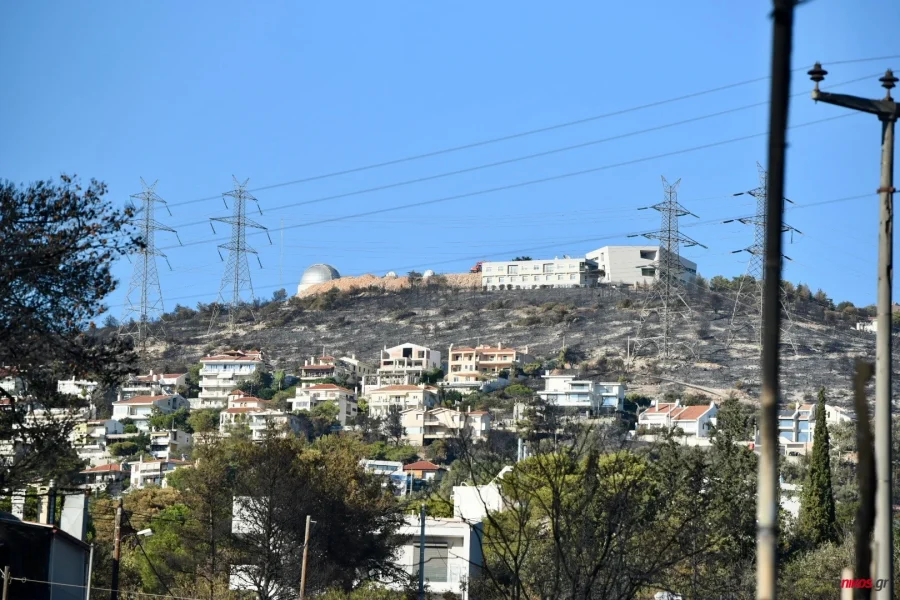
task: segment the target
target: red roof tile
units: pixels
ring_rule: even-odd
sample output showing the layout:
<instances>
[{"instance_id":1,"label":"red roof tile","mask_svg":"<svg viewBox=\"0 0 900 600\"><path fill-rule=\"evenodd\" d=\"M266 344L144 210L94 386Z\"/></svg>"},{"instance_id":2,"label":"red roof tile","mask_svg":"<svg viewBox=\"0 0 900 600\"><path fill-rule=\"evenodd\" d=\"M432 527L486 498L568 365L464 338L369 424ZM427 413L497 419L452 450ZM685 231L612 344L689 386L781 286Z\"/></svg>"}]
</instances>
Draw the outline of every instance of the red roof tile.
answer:
<instances>
[{"instance_id":1,"label":"red roof tile","mask_svg":"<svg viewBox=\"0 0 900 600\"><path fill-rule=\"evenodd\" d=\"M122 472L122 466L117 463L110 463L110 464L95 466L81 471L82 474L94 473L111 472Z\"/></svg>"},{"instance_id":2,"label":"red roof tile","mask_svg":"<svg viewBox=\"0 0 900 600\"><path fill-rule=\"evenodd\" d=\"M127 400L116 401L112 404L116 405L143 404L151 404L157 401L172 398L176 395L157 395L155 396L136 396Z\"/></svg>"},{"instance_id":3,"label":"red roof tile","mask_svg":"<svg viewBox=\"0 0 900 600\"><path fill-rule=\"evenodd\" d=\"M341 391L349 394L353 394L353 391L343 387L333 384L318 384L305 388L299 388L298 391L303 390L314 390L337 391Z\"/></svg>"},{"instance_id":4,"label":"red roof tile","mask_svg":"<svg viewBox=\"0 0 900 600\"><path fill-rule=\"evenodd\" d=\"M428 461L418 461L404 466L403 469L405 471L437 471L443 468Z\"/></svg>"},{"instance_id":5,"label":"red roof tile","mask_svg":"<svg viewBox=\"0 0 900 600\"><path fill-rule=\"evenodd\" d=\"M696 406L681 407L677 412L673 412L673 421L686 421L697 420L712 408L708 405L698 405Z\"/></svg>"}]
</instances>

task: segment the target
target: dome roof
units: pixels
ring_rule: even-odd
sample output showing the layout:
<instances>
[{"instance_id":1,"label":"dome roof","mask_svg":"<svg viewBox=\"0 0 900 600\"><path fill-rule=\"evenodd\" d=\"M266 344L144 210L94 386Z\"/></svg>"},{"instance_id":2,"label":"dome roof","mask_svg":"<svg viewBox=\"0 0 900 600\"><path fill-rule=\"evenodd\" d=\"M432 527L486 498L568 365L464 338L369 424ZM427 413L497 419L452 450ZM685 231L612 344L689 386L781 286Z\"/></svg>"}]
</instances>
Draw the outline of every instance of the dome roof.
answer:
<instances>
[{"instance_id":1,"label":"dome roof","mask_svg":"<svg viewBox=\"0 0 900 600\"><path fill-rule=\"evenodd\" d=\"M312 285L338 279L341 277L338 271L332 266L325 264L314 264L306 269L303 274L300 283L302 285Z\"/></svg>"},{"instance_id":2,"label":"dome roof","mask_svg":"<svg viewBox=\"0 0 900 600\"><path fill-rule=\"evenodd\" d=\"M429 269L430 270L426 270L423 274L423 278L428 278L434 276L435 274L433 270Z\"/></svg>"},{"instance_id":3,"label":"dome roof","mask_svg":"<svg viewBox=\"0 0 900 600\"><path fill-rule=\"evenodd\" d=\"M396 278L397 276L397 274L393 271L389 271L385 276L385 278Z\"/></svg>"}]
</instances>

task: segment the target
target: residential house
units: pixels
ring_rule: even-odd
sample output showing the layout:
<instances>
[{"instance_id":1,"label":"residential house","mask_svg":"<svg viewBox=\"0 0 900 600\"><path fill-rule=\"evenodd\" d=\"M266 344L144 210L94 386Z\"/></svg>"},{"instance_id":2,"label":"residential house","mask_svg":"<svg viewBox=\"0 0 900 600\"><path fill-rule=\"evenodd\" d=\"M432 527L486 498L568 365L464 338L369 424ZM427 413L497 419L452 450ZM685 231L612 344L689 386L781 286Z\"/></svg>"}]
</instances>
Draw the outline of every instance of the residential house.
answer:
<instances>
[{"instance_id":1,"label":"residential house","mask_svg":"<svg viewBox=\"0 0 900 600\"><path fill-rule=\"evenodd\" d=\"M97 382L86 380L77 380L74 376L70 379L64 380L59 380L57 386L57 392L82 397L87 397L93 393L99 386Z\"/></svg>"},{"instance_id":2,"label":"residential house","mask_svg":"<svg viewBox=\"0 0 900 600\"><path fill-rule=\"evenodd\" d=\"M812 445L815 426L816 412L816 404L804 404L797 403L792 408L780 408L778 412L778 435L782 443Z\"/></svg>"},{"instance_id":3,"label":"residential house","mask_svg":"<svg viewBox=\"0 0 900 600\"><path fill-rule=\"evenodd\" d=\"M182 458L189 455L192 447L193 439L192 434L176 429L152 432L150 434L150 453L154 458L166 460L172 458Z\"/></svg>"},{"instance_id":4,"label":"residential house","mask_svg":"<svg viewBox=\"0 0 900 600\"><path fill-rule=\"evenodd\" d=\"M229 351L217 355L201 358L200 383L201 390L197 399L191 399L191 407L196 409L211 408L224 408L227 403L227 397L231 391L241 383L252 377L257 370L264 368L265 364L261 351Z\"/></svg>"},{"instance_id":5,"label":"residential house","mask_svg":"<svg viewBox=\"0 0 900 600\"><path fill-rule=\"evenodd\" d=\"M527 354L527 347L524 352L513 348L504 348L501 343L496 346L480 345L473 347L461 347L455 348L451 344L448 354L447 372L442 383L444 387L462 392L472 391L482 389L486 381L496 381L502 374L506 373L506 379L510 379L510 374L514 377L517 369L522 367L530 358Z\"/></svg>"},{"instance_id":6,"label":"residential house","mask_svg":"<svg viewBox=\"0 0 900 600\"><path fill-rule=\"evenodd\" d=\"M392 385L372 390L367 395L370 416L383 418L387 416L391 410L395 408L401 411L411 408L429 408L435 405L437 401L437 388L424 385Z\"/></svg>"},{"instance_id":7,"label":"residential house","mask_svg":"<svg viewBox=\"0 0 900 600\"><path fill-rule=\"evenodd\" d=\"M338 409L338 420L343 427L354 419L358 411L356 396L353 391L333 384L318 384L310 387L297 387L295 397L287 400L292 411L310 411L317 406L326 402L333 402Z\"/></svg>"},{"instance_id":8,"label":"residential house","mask_svg":"<svg viewBox=\"0 0 900 600\"><path fill-rule=\"evenodd\" d=\"M384 478L383 487L390 487L393 491L395 495L404 496L415 489L413 477L411 473L406 473L403 468L403 462L372 459L363 459L360 464L365 472Z\"/></svg>"},{"instance_id":9,"label":"residential house","mask_svg":"<svg viewBox=\"0 0 900 600\"><path fill-rule=\"evenodd\" d=\"M577 379L576 375L559 370L551 371L546 371L542 378L545 382L545 390L538 392L540 398L550 404L566 408L574 408L584 412L588 416L597 416L623 410L626 387L625 383L601 382Z\"/></svg>"},{"instance_id":10,"label":"residential house","mask_svg":"<svg viewBox=\"0 0 900 600\"><path fill-rule=\"evenodd\" d=\"M831 405L826 403L825 407L826 411L826 423L833 425L844 423L856 423L856 416L854 411L850 409Z\"/></svg>"},{"instance_id":11,"label":"residential house","mask_svg":"<svg viewBox=\"0 0 900 600\"><path fill-rule=\"evenodd\" d=\"M482 263L482 288L488 290L587 287L596 285L598 277L596 262L588 259L565 256L561 259L557 258L541 260L486 262Z\"/></svg>"},{"instance_id":12,"label":"residential house","mask_svg":"<svg viewBox=\"0 0 900 600\"><path fill-rule=\"evenodd\" d=\"M407 343L390 348L385 347L381 352L379 365L376 373L363 376L363 395L367 395L372 390L392 385L413 385L421 383L424 373L441 367L441 353L423 346Z\"/></svg>"},{"instance_id":13,"label":"residential house","mask_svg":"<svg viewBox=\"0 0 900 600\"><path fill-rule=\"evenodd\" d=\"M480 540L482 527L481 523L471 523L455 518L442 518L426 517L425 523L424 566L424 576L428 592L438 595L448 593L456 594L464 600L475 597L469 595L468 582L478 576L483 562ZM418 516L408 515L398 532L399 537L407 540L399 549L395 564L410 574L414 579L418 578L420 558L420 536L421 526ZM391 587L399 589L400 584L392 582Z\"/></svg>"},{"instance_id":14,"label":"residential house","mask_svg":"<svg viewBox=\"0 0 900 600\"><path fill-rule=\"evenodd\" d=\"M118 400L122 400L129 399L136 396L147 396L168 394L172 394L176 393L178 387L186 384L187 373L164 374L162 373L156 373L151 369L148 375L138 375L130 377L120 388L118 394Z\"/></svg>"},{"instance_id":15,"label":"residential house","mask_svg":"<svg viewBox=\"0 0 900 600\"><path fill-rule=\"evenodd\" d=\"M244 426L249 429L252 441L262 441L271 430L285 436L298 433L300 429L300 419L295 415L281 411L272 409L270 401L244 395L240 390L235 390L227 397L228 407L220 413L220 433L227 436L235 426Z\"/></svg>"},{"instance_id":16,"label":"residential house","mask_svg":"<svg viewBox=\"0 0 900 600\"><path fill-rule=\"evenodd\" d=\"M586 254L586 258L596 263L599 276L599 282L604 284L629 286L642 285L650 285L657 281L659 277L658 263L660 251L660 245L629 245L627 246L606 246ZM697 263L680 256L683 271L679 278L685 281L690 281L696 278L697 270Z\"/></svg>"},{"instance_id":17,"label":"residential house","mask_svg":"<svg viewBox=\"0 0 900 600\"><path fill-rule=\"evenodd\" d=\"M0 368L0 388L10 395L18 398L24 394L24 382L14 369L4 368Z\"/></svg>"},{"instance_id":18,"label":"residential house","mask_svg":"<svg viewBox=\"0 0 900 600\"><path fill-rule=\"evenodd\" d=\"M364 375L375 373L375 367L359 360L353 354L349 357L337 357L325 355L318 357L309 357L299 369L300 387L308 387L322 382L323 379L330 378L338 380L347 380L351 385L361 380Z\"/></svg>"},{"instance_id":19,"label":"residential house","mask_svg":"<svg viewBox=\"0 0 900 600\"><path fill-rule=\"evenodd\" d=\"M388 476L396 472L403 470L403 463L399 461L391 461L376 459L363 459L360 464L364 471L379 476Z\"/></svg>"},{"instance_id":20,"label":"residential house","mask_svg":"<svg viewBox=\"0 0 900 600\"><path fill-rule=\"evenodd\" d=\"M428 461L421 460L403 466L404 473L411 474L414 479L425 481L436 481L441 479L446 469Z\"/></svg>"},{"instance_id":21,"label":"residential house","mask_svg":"<svg viewBox=\"0 0 900 600\"><path fill-rule=\"evenodd\" d=\"M514 468L506 465L492 481L484 485L469 485L465 483L452 487L451 496L454 507L453 516L466 522L475 523L483 521L489 512L499 512L505 509L506 504L500 486L500 480Z\"/></svg>"},{"instance_id":22,"label":"residential house","mask_svg":"<svg viewBox=\"0 0 900 600\"><path fill-rule=\"evenodd\" d=\"M680 429L685 436L692 436L698 438L708 438L711 433L711 426L715 425L715 419L718 409L717 405L713 402L707 405L682 406L679 399L672 403L658 403L654 400L651 407L639 414L637 424L639 428L666 430Z\"/></svg>"},{"instance_id":23,"label":"residential house","mask_svg":"<svg viewBox=\"0 0 900 600\"><path fill-rule=\"evenodd\" d=\"M864 320L861 320L855 323L855 329L858 331L862 331L868 333L877 334L877 319L874 317L870 317Z\"/></svg>"},{"instance_id":24,"label":"residential house","mask_svg":"<svg viewBox=\"0 0 900 600\"><path fill-rule=\"evenodd\" d=\"M107 450L111 443L109 436L123 433L124 427L119 421L112 419L101 419L84 421L76 424L70 436L70 440L79 458L87 461L92 465L101 465L109 462L111 458Z\"/></svg>"},{"instance_id":25,"label":"residential house","mask_svg":"<svg viewBox=\"0 0 900 600\"><path fill-rule=\"evenodd\" d=\"M478 441L485 440L491 428L491 414L486 411L463 412L449 408L441 407L430 409L422 407L416 407L401 411L401 420L404 430L403 440L414 446L425 446L436 440L462 438Z\"/></svg>"},{"instance_id":26,"label":"residential house","mask_svg":"<svg viewBox=\"0 0 900 600\"><path fill-rule=\"evenodd\" d=\"M121 493L125 481L130 479L130 472L119 463L109 463L91 467L81 471L80 476L82 483L79 487L95 491L108 491L114 495Z\"/></svg>"},{"instance_id":27,"label":"residential house","mask_svg":"<svg viewBox=\"0 0 900 600\"><path fill-rule=\"evenodd\" d=\"M164 487L168 485L166 479L170 474L179 468L192 465L187 460L171 459L162 459L144 461L142 456L140 461L133 461L128 463L130 471L130 489L139 489L149 485Z\"/></svg>"},{"instance_id":28,"label":"residential house","mask_svg":"<svg viewBox=\"0 0 900 600\"><path fill-rule=\"evenodd\" d=\"M129 399L114 402L112 419L121 421L127 418L131 419L140 431L150 431L149 419L155 407L165 414L174 412L179 409L189 407L189 402L177 393L151 396L137 396Z\"/></svg>"}]
</instances>

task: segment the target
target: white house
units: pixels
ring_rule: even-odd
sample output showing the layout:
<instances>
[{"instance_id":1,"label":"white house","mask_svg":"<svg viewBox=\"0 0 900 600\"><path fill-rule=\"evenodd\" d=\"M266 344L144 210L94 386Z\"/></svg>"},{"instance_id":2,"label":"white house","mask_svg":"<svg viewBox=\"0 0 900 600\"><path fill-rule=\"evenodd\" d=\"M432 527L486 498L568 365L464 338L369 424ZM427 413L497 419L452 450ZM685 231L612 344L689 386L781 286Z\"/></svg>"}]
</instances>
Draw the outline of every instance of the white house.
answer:
<instances>
[{"instance_id":1,"label":"white house","mask_svg":"<svg viewBox=\"0 0 900 600\"><path fill-rule=\"evenodd\" d=\"M181 408L189 408L189 404L180 394L169 394L167 395L145 396L138 396L125 400L117 401L112 404L113 410L112 419L121 421L127 418L131 419L138 428L143 431L149 431L150 427L148 422L154 407L165 413L171 413Z\"/></svg>"},{"instance_id":2,"label":"white house","mask_svg":"<svg viewBox=\"0 0 900 600\"><path fill-rule=\"evenodd\" d=\"M142 396L168 394L172 394L176 392L178 387L186 384L187 373L164 374L162 373L156 373L151 369L148 375L139 375L130 377L120 388L118 394L118 400L128 399L137 396Z\"/></svg>"},{"instance_id":3,"label":"white house","mask_svg":"<svg viewBox=\"0 0 900 600\"><path fill-rule=\"evenodd\" d=\"M73 447L79 458L86 461L93 466L106 464L112 460L107 449L111 442L108 436L122 434L124 429L121 422L111 419L91 420L77 423L69 437Z\"/></svg>"},{"instance_id":4,"label":"white house","mask_svg":"<svg viewBox=\"0 0 900 600\"><path fill-rule=\"evenodd\" d=\"M296 388L295 397L287 400L291 411L310 411L317 406L325 402L333 402L338 409L338 420L343 427L356 416L358 411L355 392L333 384L318 384L310 387Z\"/></svg>"},{"instance_id":5,"label":"white house","mask_svg":"<svg viewBox=\"0 0 900 600\"><path fill-rule=\"evenodd\" d=\"M74 376L70 379L62 380L58 380L57 389L59 393L67 394L82 397L86 397L93 393L97 388L99 384L97 382L86 380L77 380Z\"/></svg>"},{"instance_id":6,"label":"white house","mask_svg":"<svg viewBox=\"0 0 900 600\"><path fill-rule=\"evenodd\" d=\"M826 403L825 407L826 411L826 422L830 425L844 423L855 423L856 419L855 412L850 409L840 407L832 405Z\"/></svg>"},{"instance_id":7,"label":"white house","mask_svg":"<svg viewBox=\"0 0 900 600\"><path fill-rule=\"evenodd\" d=\"M423 376L426 372L441 366L441 353L423 346L410 343L405 343L391 348L384 347L380 354L379 366L376 373L364 375L363 380L363 395L367 395L369 391L390 385L414 385L420 383Z\"/></svg>"},{"instance_id":8,"label":"white house","mask_svg":"<svg viewBox=\"0 0 900 600\"><path fill-rule=\"evenodd\" d=\"M181 458L190 454L193 440L192 434L176 429L163 431L153 432L150 433L150 453L154 458L166 460L172 458Z\"/></svg>"},{"instance_id":9,"label":"white house","mask_svg":"<svg viewBox=\"0 0 900 600\"><path fill-rule=\"evenodd\" d=\"M197 399L191 399L191 408L225 408L227 401L227 397L230 391L254 375L257 370L264 367L264 362L261 351L230 351L217 355L204 357L200 362L202 366L200 372L201 379L200 383L201 391Z\"/></svg>"},{"instance_id":10,"label":"white house","mask_svg":"<svg viewBox=\"0 0 900 600\"><path fill-rule=\"evenodd\" d=\"M326 355L318 357L311 357L305 360L303 365L299 367L298 377L300 381L300 387L308 387L316 384L327 378L344 379L354 383L360 381L364 375L375 373L375 367L359 360L353 354L349 357L337 357Z\"/></svg>"},{"instance_id":11,"label":"white house","mask_svg":"<svg viewBox=\"0 0 900 600\"><path fill-rule=\"evenodd\" d=\"M667 430L680 429L685 436L691 436L699 438L708 438L711 432L711 426L715 424L714 420L718 411L717 405L713 402L707 405L682 406L679 399L672 403L658 403L654 400L652 406L638 415L637 426L649 429Z\"/></svg>"},{"instance_id":12,"label":"white house","mask_svg":"<svg viewBox=\"0 0 900 600\"><path fill-rule=\"evenodd\" d=\"M489 512L501 512L505 507L505 503L500 486L500 482L506 473L512 471L513 467L505 466L492 481L484 485L469 485L465 483L452 487L451 496L454 507L453 516L467 522L474 523L483 521Z\"/></svg>"},{"instance_id":13,"label":"white house","mask_svg":"<svg viewBox=\"0 0 900 600\"><path fill-rule=\"evenodd\" d=\"M468 582L478 575L482 564L481 539L481 523L471 523L455 518L441 518L425 517L424 572L426 585L428 593L439 594L450 592L460 595L463 600L469 600ZM399 528L398 534L408 539L399 549L395 565L418 578L420 558L420 534L421 528L418 516L409 515L405 519L405 524Z\"/></svg>"},{"instance_id":14,"label":"white house","mask_svg":"<svg viewBox=\"0 0 900 600\"><path fill-rule=\"evenodd\" d=\"M108 490L114 494L121 491L122 483L130 477L130 473L119 463L109 463L86 468L80 472L80 476L81 484L78 486L83 489L88 489L92 491L99 491Z\"/></svg>"},{"instance_id":15,"label":"white house","mask_svg":"<svg viewBox=\"0 0 900 600\"><path fill-rule=\"evenodd\" d=\"M437 387L422 385L392 385L372 390L367 396L369 414L373 417L386 417L394 407L401 411L411 408L429 408L435 405L437 401Z\"/></svg>"},{"instance_id":16,"label":"white house","mask_svg":"<svg viewBox=\"0 0 900 600\"><path fill-rule=\"evenodd\" d=\"M485 440L491 428L491 416L489 412L485 411L464 412L444 407L429 409L418 407L406 409L401 412L401 420L404 430L403 440L414 446L424 446L436 440L453 439L463 437L476 441Z\"/></svg>"},{"instance_id":17,"label":"white house","mask_svg":"<svg viewBox=\"0 0 900 600\"><path fill-rule=\"evenodd\" d=\"M518 261L486 262L482 263L482 287L489 290L508 289L532 289L548 287L556 288L589 287L597 283L598 275L596 263L592 260L585 258L573 258L565 255L562 259Z\"/></svg>"},{"instance_id":18,"label":"white house","mask_svg":"<svg viewBox=\"0 0 900 600\"><path fill-rule=\"evenodd\" d=\"M595 261L598 269L600 283L631 286L638 284L646 285L654 283L658 279L659 274L655 264L659 257L660 245L631 245L627 246L606 246L586 254L586 258ZM681 279L685 281L693 280L697 273L697 264L683 257L680 257L683 269Z\"/></svg>"},{"instance_id":19,"label":"white house","mask_svg":"<svg viewBox=\"0 0 900 600\"><path fill-rule=\"evenodd\" d=\"M595 382L588 380L580 380L573 374L557 370L552 372L546 371L542 378L545 382L545 390L538 392L539 397L546 402L560 407L573 408L583 411L589 416L595 416L623 410L626 387L625 383L611 382Z\"/></svg>"},{"instance_id":20,"label":"white house","mask_svg":"<svg viewBox=\"0 0 900 600\"><path fill-rule=\"evenodd\" d=\"M867 318L869 319L858 321L855 325L855 330L875 334L877 333L877 320L873 317Z\"/></svg>"},{"instance_id":21,"label":"white house","mask_svg":"<svg viewBox=\"0 0 900 600\"><path fill-rule=\"evenodd\" d=\"M167 487L167 483L166 479L169 474L179 468L192 465L188 461L172 459L146 461L142 460L129 462L130 472L130 485L131 489L139 489L148 485L153 485L161 487Z\"/></svg>"},{"instance_id":22,"label":"white house","mask_svg":"<svg viewBox=\"0 0 900 600\"><path fill-rule=\"evenodd\" d=\"M24 392L24 384L22 380L14 370L5 368L0 368L0 387L9 394L15 397L21 396Z\"/></svg>"}]
</instances>

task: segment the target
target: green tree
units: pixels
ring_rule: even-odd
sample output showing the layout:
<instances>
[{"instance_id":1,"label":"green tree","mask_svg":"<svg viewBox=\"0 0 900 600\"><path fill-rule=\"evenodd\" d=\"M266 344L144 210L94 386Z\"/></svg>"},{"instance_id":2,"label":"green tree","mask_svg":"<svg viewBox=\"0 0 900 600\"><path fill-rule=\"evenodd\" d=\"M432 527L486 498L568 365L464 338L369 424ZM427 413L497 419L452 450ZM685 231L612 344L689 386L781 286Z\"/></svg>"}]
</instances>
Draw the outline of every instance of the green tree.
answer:
<instances>
[{"instance_id":1,"label":"green tree","mask_svg":"<svg viewBox=\"0 0 900 600\"><path fill-rule=\"evenodd\" d=\"M123 429L123 433L127 434L136 433L139 431L136 425L132 423L129 423L124 425Z\"/></svg>"},{"instance_id":2,"label":"green tree","mask_svg":"<svg viewBox=\"0 0 900 600\"><path fill-rule=\"evenodd\" d=\"M165 431L174 428L189 433L193 433L193 428L189 421L190 417L190 412L188 408L182 407L171 413L165 413L154 405L148 422L151 428L155 431Z\"/></svg>"},{"instance_id":3,"label":"green tree","mask_svg":"<svg viewBox=\"0 0 900 600\"><path fill-rule=\"evenodd\" d=\"M836 519L830 460L830 440L826 421L825 388L820 388L818 395L813 448L806 480L802 492L799 519L799 528L804 538L815 547L836 540Z\"/></svg>"},{"instance_id":4,"label":"green tree","mask_svg":"<svg viewBox=\"0 0 900 600\"><path fill-rule=\"evenodd\" d=\"M0 308L0 366L18 374L29 398L28 403L1 387L0 398L6 409L0 412L0 445L19 448L0 469L0 489L15 488L23 483L50 477L66 482L79 471L80 464L69 440L78 410L89 407L94 399L59 393L56 381L73 376L98 381L101 389L113 387L136 367L130 340L100 334L95 322L107 312L103 302L118 287L110 268L115 261L143 245L129 223L133 215L132 209L117 211L105 198L106 184L93 180L84 188L76 178L62 175L59 181L41 181L21 187L7 181L0 182ZM31 403L72 416L49 419L30 419Z\"/></svg>"},{"instance_id":5,"label":"green tree","mask_svg":"<svg viewBox=\"0 0 900 600\"><path fill-rule=\"evenodd\" d=\"M217 409L200 409L202 410L191 411L188 417L187 421L193 432L203 433L216 430L219 426L219 417L221 410Z\"/></svg>"},{"instance_id":6,"label":"green tree","mask_svg":"<svg viewBox=\"0 0 900 600\"><path fill-rule=\"evenodd\" d=\"M128 457L133 456L143 449L136 443L132 441L124 441L112 444L108 446L108 451L111 456L118 457Z\"/></svg>"},{"instance_id":7,"label":"green tree","mask_svg":"<svg viewBox=\"0 0 900 600\"><path fill-rule=\"evenodd\" d=\"M731 394L720 404L717 415L717 434L727 436L732 440L748 440L753 437L755 429L755 411L752 406L741 402L735 395Z\"/></svg>"},{"instance_id":8,"label":"green tree","mask_svg":"<svg viewBox=\"0 0 900 600\"><path fill-rule=\"evenodd\" d=\"M394 406L390 408L386 419L384 425L385 432L388 438L394 441L395 446L399 446L399 445L404 433L404 428L402 422L402 416L399 407Z\"/></svg>"},{"instance_id":9,"label":"green tree","mask_svg":"<svg viewBox=\"0 0 900 600\"><path fill-rule=\"evenodd\" d=\"M316 405L310 412L310 417L322 419L330 423L335 423L340 412L339 407L335 402L329 400Z\"/></svg>"},{"instance_id":10,"label":"green tree","mask_svg":"<svg viewBox=\"0 0 900 600\"><path fill-rule=\"evenodd\" d=\"M508 386L502 390L508 396L516 398L530 398L534 396L534 390L531 388L521 384L516 383Z\"/></svg>"},{"instance_id":11,"label":"green tree","mask_svg":"<svg viewBox=\"0 0 900 600\"><path fill-rule=\"evenodd\" d=\"M177 388L177 392L185 398L196 398L200 391L200 373L202 365L198 363L189 367L185 380L186 384Z\"/></svg>"}]
</instances>

